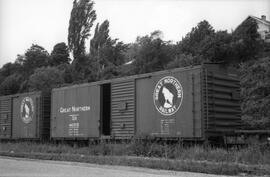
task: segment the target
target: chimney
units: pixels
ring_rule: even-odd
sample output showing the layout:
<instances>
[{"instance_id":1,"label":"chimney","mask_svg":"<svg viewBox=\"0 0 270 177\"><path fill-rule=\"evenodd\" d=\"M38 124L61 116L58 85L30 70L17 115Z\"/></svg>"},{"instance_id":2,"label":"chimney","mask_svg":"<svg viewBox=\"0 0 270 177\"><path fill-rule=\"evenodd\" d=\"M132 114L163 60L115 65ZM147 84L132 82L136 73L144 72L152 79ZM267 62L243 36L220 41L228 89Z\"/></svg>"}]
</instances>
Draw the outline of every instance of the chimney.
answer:
<instances>
[{"instance_id":1,"label":"chimney","mask_svg":"<svg viewBox=\"0 0 270 177\"><path fill-rule=\"evenodd\" d=\"M262 15L261 18L263 21L266 21L266 16L264 15Z\"/></svg>"}]
</instances>

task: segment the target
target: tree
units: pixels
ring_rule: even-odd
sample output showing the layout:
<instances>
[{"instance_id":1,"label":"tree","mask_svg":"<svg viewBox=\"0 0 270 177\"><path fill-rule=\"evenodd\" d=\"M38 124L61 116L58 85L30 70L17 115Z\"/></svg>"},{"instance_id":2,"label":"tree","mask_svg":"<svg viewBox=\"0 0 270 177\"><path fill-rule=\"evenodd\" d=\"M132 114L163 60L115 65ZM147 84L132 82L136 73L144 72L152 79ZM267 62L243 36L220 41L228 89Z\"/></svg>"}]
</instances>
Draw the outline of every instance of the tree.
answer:
<instances>
[{"instance_id":1,"label":"tree","mask_svg":"<svg viewBox=\"0 0 270 177\"><path fill-rule=\"evenodd\" d=\"M21 76L18 74L12 74L8 76L1 82L0 87L0 95L6 95L15 94L19 92L20 88L20 86L23 80L22 76Z\"/></svg>"},{"instance_id":2,"label":"tree","mask_svg":"<svg viewBox=\"0 0 270 177\"><path fill-rule=\"evenodd\" d=\"M77 62L77 58L81 55L85 55L85 41L90 35L90 30L93 25L93 23L96 19L96 13L93 9L94 2L91 0L74 0L73 3L73 8L71 12L70 21L69 19L68 40L68 45L69 49L73 52L74 62Z\"/></svg>"},{"instance_id":3,"label":"tree","mask_svg":"<svg viewBox=\"0 0 270 177\"><path fill-rule=\"evenodd\" d=\"M3 66L0 70L0 74L1 90L2 94L14 94L18 92L23 92L28 91L28 82L29 76L33 73L36 68L39 68L44 66L48 66L50 57L48 52L42 47L38 45L34 44L32 44L32 46L28 49L27 50L24 55L17 55L17 57L14 63L8 63Z\"/></svg>"},{"instance_id":4,"label":"tree","mask_svg":"<svg viewBox=\"0 0 270 177\"><path fill-rule=\"evenodd\" d=\"M73 65L68 64L64 63L65 64L61 64L57 66L57 70L58 68L63 74L64 83L69 83L69 84L73 82L75 79L76 72L73 66Z\"/></svg>"},{"instance_id":5,"label":"tree","mask_svg":"<svg viewBox=\"0 0 270 177\"><path fill-rule=\"evenodd\" d=\"M55 45L52 52L51 53L50 65L53 66L57 66L61 64L70 64L68 63L72 60L69 57L69 53L67 45L63 42L61 43L59 43Z\"/></svg>"},{"instance_id":6,"label":"tree","mask_svg":"<svg viewBox=\"0 0 270 177\"><path fill-rule=\"evenodd\" d=\"M58 86L64 83L64 80L61 71L55 67L43 67L35 70L34 74L32 74L29 78L29 83L28 81L30 91L41 91L48 92L53 88Z\"/></svg>"},{"instance_id":7,"label":"tree","mask_svg":"<svg viewBox=\"0 0 270 177\"><path fill-rule=\"evenodd\" d=\"M207 37L214 35L215 32L213 28L209 23L209 22L205 20L200 22L199 22L197 26L192 28L191 32L190 32L183 38L181 42L178 43L178 44L180 51L186 54L188 54L197 55L198 49L200 46L201 41L202 41Z\"/></svg>"},{"instance_id":8,"label":"tree","mask_svg":"<svg viewBox=\"0 0 270 177\"><path fill-rule=\"evenodd\" d=\"M15 62L13 63L9 62L9 63L4 64L2 68L0 70L0 93L3 95L10 94L14 94L18 92L20 87L20 85L17 85L21 83L23 78L21 77L22 67L19 63Z\"/></svg>"},{"instance_id":9,"label":"tree","mask_svg":"<svg viewBox=\"0 0 270 177\"><path fill-rule=\"evenodd\" d=\"M104 51L108 48L108 44L109 44L111 40L109 36L109 21L107 20L105 20L100 26L98 22L95 28L95 32L93 37L90 42L90 51L91 59L95 61L97 65L97 70L100 74L101 70L105 67L105 64L108 65L108 61L107 60L104 56L105 55Z\"/></svg>"},{"instance_id":10,"label":"tree","mask_svg":"<svg viewBox=\"0 0 270 177\"><path fill-rule=\"evenodd\" d=\"M252 19L250 18L246 20L236 28L232 35L233 37L233 41L232 45L234 54L236 56L234 56L238 62L242 62L253 58L259 53L261 48L262 48L262 42L260 39L259 33L257 31L258 28L257 23Z\"/></svg>"},{"instance_id":11,"label":"tree","mask_svg":"<svg viewBox=\"0 0 270 177\"><path fill-rule=\"evenodd\" d=\"M21 70L21 65L15 62L16 63L7 62L9 63L4 64L2 68L0 70L0 76L4 78L9 76L15 73L19 73ZM1 82L1 78L0 80Z\"/></svg>"},{"instance_id":12,"label":"tree","mask_svg":"<svg viewBox=\"0 0 270 177\"><path fill-rule=\"evenodd\" d=\"M22 63L23 69L26 76L28 76L32 74L36 68L45 67L43 66L48 66L49 62L49 53L42 47L38 45L34 44L32 44L32 45L26 52L23 58L20 58L20 63Z\"/></svg>"},{"instance_id":13,"label":"tree","mask_svg":"<svg viewBox=\"0 0 270 177\"><path fill-rule=\"evenodd\" d=\"M74 74L73 72L73 81L77 82L75 83L80 83L87 79L87 74L92 68L93 67L89 64L91 59L90 59L89 55L81 55L77 58L77 62L72 64Z\"/></svg>"},{"instance_id":14,"label":"tree","mask_svg":"<svg viewBox=\"0 0 270 177\"><path fill-rule=\"evenodd\" d=\"M123 64L125 60L125 58L124 53L127 48L127 44L126 46L123 42L118 42L118 40L116 39L112 39L109 35L109 21L105 20L101 25L97 24L95 29L95 33L93 39L91 39L90 44L90 59L93 61L90 61L89 65L91 65L93 69L97 71L96 79L99 80L97 79L109 78L114 77L117 72L115 72L117 66L119 66ZM98 68L93 68L93 66L97 67ZM111 72L110 74L108 73Z\"/></svg>"},{"instance_id":15,"label":"tree","mask_svg":"<svg viewBox=\"0 0 270 177\"><path fill-rule=\"evenodd\" d=\"M132 64L134 69L134 73L138 74L162 70L165 69L168 62L172 60L173 55L173 51L171 46L170 46L168 42L164 42L160 37L161 36L160 32L158 33L154 32L149 36L147 35L142 37L138 37L136 41L136 45L132 45L137 48L133 50L137 50L134 52L134 56L130 57L135 60Z\"/></svg>"},{"instance_id":16,"label":"tree","mask_svg":"<svg viewBox=\"0 0 270 177\"><path fill-rule=\"evenodd\" d=\"M232 35L230 34L226 31L217 31L217 32L209 36L206 36L200 43L198 49L198 55L200 55L204 57L206 59L213 62L223 62L230 63L232 60L233 55L232 50L231 44L232 42Z\"/></svg>"},{"instance_id":17,"label":"tree","mask_svg":"<svg viewBox=\"0 0 270 177\"><path fill-rule=\"evenodd\" d=\"M95 32L93 37L90 42L90 54L93 55L98 55L98 53L99 49L105 45L107 44L110 39L109 34L109 21L107 20L105 20L100 26L98 22L95 28Z\"/></svg>"},{"instance_id":18,"label":"tree","mask_svg":"<svg viewBox=\"0 0 270 177\"><path fill-rule=\"evenodd\" d=\"M124 42L119 42L118 39L112 39L109 35L109 21L105 20L101 25L97 24L95 29L95 33L93 39L91 39L90 44L90 53L91 57L93 57L97 59L101 66L101 69L103 66L103 68L111 64L116 66L120 65L124 63L124 57L125 59L124 53L128 46L123 43Z\"/></svg>"},{"instance_id":19,"label":"tree","mask_svg":"<svg viewBox=\"0 0 270 177\"><path fill-rule=\"evenodd\" d=\"M246 20L241 24L237 27L233 33L234 37L238 39L242 39L244 40L248 39L255 40L259 38L260 37L257 31L258 27L258 26L255 20L251 18L250 18Z\"/></svg>"}]
</instances>

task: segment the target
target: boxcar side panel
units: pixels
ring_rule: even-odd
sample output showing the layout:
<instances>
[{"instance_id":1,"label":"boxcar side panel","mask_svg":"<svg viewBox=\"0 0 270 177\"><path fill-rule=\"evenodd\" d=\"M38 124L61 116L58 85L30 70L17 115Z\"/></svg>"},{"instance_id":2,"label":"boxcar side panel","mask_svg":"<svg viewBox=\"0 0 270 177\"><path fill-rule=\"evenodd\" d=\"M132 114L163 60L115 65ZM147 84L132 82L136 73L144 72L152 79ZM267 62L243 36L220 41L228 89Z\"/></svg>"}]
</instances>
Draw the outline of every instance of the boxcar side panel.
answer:
<instances>
[{"instance_id":1,"label":"boxcar side panel","mask_svg":"<svg viewBox=\"0 0 270 177\"><path fill-rule=\"evenodd\" d=\"M122 138L129 138L133 136L134 136L135 112L135 83L134 79L130 80L127 80L119 82L116 82L112 83L111 97L112 97L111 107L111 111L112 127L111 125L112 133L113 137L121 139Z\"/></svg>"},{"instance_id":2,"label":"boxcar side panel","mask_svg":"<svg viewBox=\"0 0 270 177\"><path fill-rule=\"evenodd\" d=\"M14 139L21 138L31 139L34 138L40 138L39 119L40 121L40 102L41 94L39 93L28 93L30 94L25 94L13 97L13 119L12 134L12 138L16 138Z\"/></svg>"},{"instance_id":3,"label":"boxcar side panel","mask_svg":"<svg viewBox=\"0 0 270 177\"><path fill-rule=\"evenodd\" d=\"M205 109L207 113L206 118L206 131L211 135L221 135L226 132L232 132L235 130L240 129L242 124L241 121L240 93L240 84L238 76L234 72L233 70L231 71L227 68L220 65L209 64L205 65L204 72L204 97L205 97L204 101Z\"/></svg>"},{"instance_id":4,"label":"boxcar side panel","mask_svg":"<svg viewBox=\"0 0 270 177\"><path fill-rule=\"evenodd\" d=\"M136 82L136 104L137 108L136 113L136 132L137 136L149 136L175 138L173 137L182 138L202 138L201 105L201 68L179 71L158 75L153 75L152 77L137 79Z\"/></svg>"},{"instance_id":5,"label":"boxcar side panel","mask_svg":"<svg viewBox=\"0 0 270 177\"><path fill-rule=\"evenodd\" d=\"M52 138L88 138L99 137L99 130L100 108L100 86L95 85L93 86L83 86L73 87L65 89L53 90L52 95L52 103L51 130L51 134Z\"/></svg>"}]
</instances>

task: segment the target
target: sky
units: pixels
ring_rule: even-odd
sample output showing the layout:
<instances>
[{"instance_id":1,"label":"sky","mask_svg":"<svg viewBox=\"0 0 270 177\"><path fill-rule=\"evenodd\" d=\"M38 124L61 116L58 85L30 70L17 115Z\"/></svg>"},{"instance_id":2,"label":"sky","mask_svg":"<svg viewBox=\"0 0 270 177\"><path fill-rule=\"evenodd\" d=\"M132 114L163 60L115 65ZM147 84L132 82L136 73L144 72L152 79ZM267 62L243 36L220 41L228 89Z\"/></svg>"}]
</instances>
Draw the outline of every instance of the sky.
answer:
<instances>
[{"instance_id":1,"label":"sky","mask_svg":"<svg viewBox=\"0 0 270 177\"><path fill-rule=\"evenodd\" d=\"M156 30L161 30L163 33L163 40L175 42L179 41L194 27L202 20L206 20L212 25L215 30L228 30L229 32L234 29L249 15L260 17L265 14L268 21L270 18L270 0L94 0L95 3L94 8L97 14L97 19L95 23L101 23L108 18L110 25L110 34L112 38L117 38L121 41L128 43L134 42L137 36L142 36L147 35ZM26 50L30 48L32 44L37 44L43 47L50 53L54 45L60 42L67 42L69 19L73 0L0 0L0 67L7 62L14 62L16 58L17 54L24 54ZM91 35L89 39L86 43L88 48L90 39L93 35L94 25L91 30Z\"/></svg>"}]
</instances>

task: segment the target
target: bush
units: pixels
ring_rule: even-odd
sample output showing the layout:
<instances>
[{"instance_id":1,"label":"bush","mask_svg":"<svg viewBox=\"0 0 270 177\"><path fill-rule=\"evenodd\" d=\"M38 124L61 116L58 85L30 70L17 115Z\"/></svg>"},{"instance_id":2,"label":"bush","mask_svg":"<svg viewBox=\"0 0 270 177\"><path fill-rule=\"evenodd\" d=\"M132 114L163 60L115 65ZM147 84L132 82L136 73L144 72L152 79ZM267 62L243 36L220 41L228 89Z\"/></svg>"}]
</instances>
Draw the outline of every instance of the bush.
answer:
<instances>
[{"instance_id":1,"label":"bush","mask_svg":"<svg viewBox=\"0 0 270 177\"><path fill-rule=\"evenodd\" d=\"M18 74L13 74L5 78L3 82L0 85L0 95L6 95L15 94L19 92L21 83L23 82L23 77Z\"/></svg>"},{"instance_id":2,"label":"bush","mask_svg":"<svg viewBox=\"0 0 270 177\"><path fill-rule=\"evenodd\" d=\"M91 156L138 156L148 158L154 158L171 159L180 160L203 161L213 162L228 163L236 163L257 165L260 164L265 164L270 165L270 149L265 145L255 144L257 145L251 145L245 148L239 149L227 149L211 147L194 146L190 147L186 147L181 144L167 144L154 142L150 142L138 140L133 140L130 142L115 143L109 142L110 143L103 142L96 144L92 144L88 146L77 146L77 147L65 144L57 144L25 142L21 143L1 143L0 151L12 151L16 153L42 153L65 154L75 154Z\"/></svg>"},{"instance_id":3,"label":"bush","mask_svg":"<svg viewBox=\"0 0 270 177\"><path fill-rule=\"evenodd\" d=\"M59 86L59 85L64 83L64 80L62 71L61 71L55 67L43 67L35 70L34 74L31 75L29 79L29 87L30 91L34 91L37 90L37 91L41 90L47 92L45 91L49 91L53 88Z\"/></svg>"},{"instance_id":4,"label":"bush","mask_svg":"<svg viewBox=\"0 0 270 177\"><path fill-rule=\"evenodd\" d=\"M241 65L241 77L240 82L241 86L242 106L241 104L242 110L242 118L248 128L261 129L270 129L270 71L270 57L265 57L267 58L263 58L246 62Z\"/></svg>"}]
</instances>

